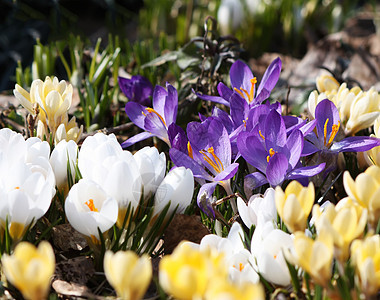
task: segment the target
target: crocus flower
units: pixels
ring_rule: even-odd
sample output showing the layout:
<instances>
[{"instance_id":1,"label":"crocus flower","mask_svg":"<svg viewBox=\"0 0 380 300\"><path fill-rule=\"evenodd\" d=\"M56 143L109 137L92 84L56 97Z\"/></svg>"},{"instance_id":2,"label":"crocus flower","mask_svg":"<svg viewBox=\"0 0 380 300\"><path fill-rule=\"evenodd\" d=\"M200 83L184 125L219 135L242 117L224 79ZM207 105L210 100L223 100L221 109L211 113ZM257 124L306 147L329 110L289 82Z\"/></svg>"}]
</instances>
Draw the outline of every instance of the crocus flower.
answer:
<instances>
[{"instance_id":1,"label":"crocus flower","mask_svg":"<svg viewBox=\"0 0 380 300\"><path fill-rule=\"evenodd\" d=\"M356 240L352 242L351 249L351 259L352 263L355 267L359 280L361 291L365 294L367 299L369 299L374 295L378 293L380 286L380 236L378 234L371 236L367 237L363 240Z\"/></svg>"},{"instance_id":2,"label":"crocus flower","mask_svg":"<svg viewBox=\"0 0 380 300\"><path fill-rule=\"evenodd\" d=\"M237 203L239 214L244 224L250 229L253 225L257 226L259 222L260 223L273 222L274 224L277 220L277 212L275 202L275 190L272 188L268 188L263 195L258 194L251 196L247 204L240 197L237 199Z\"/></svg>"},{"instance_id":3,"label":"crocus flower","mask_svg":"<svg viewBox=\"0 0 380 300\"><path fill-rule=\"evenodd\" d=\"M314 202L315 194L314 190L314 186L312 182L309 183L308 187L304 187L298 182L294 180L289 183L284 192L281 187L277 186L275 192L275 199L277 211L279 215L286 225L288 229L292 232L301 231L305 231L308 217L312 209Z\"/></svg>"},{"instance_id":4,"label":"crocus flower","mask_svg":"<svg viewBox=\"0 0 380 300\"><path fill-rule=\"evenodd\" d=\"M81 147L78 158L78 166L83 178L90 179L99 185L108 195L117 200L119 208L118 226L122 225L129 205L136 210L142 195L142 183L139 168L133 156L129 151L123 151L114 134L106 135L102 133L98 133L93 136L87 137Z\"/></svg>"},{"instance_id":5,"label":"crocus flower","mask_svg":"<svg viewBox=\"0 0 380 300\"><path fill-rule=\"evenodd\" d=\"M78 126L75 116L73 116L68 122L68 116L67 114L62 118L61 123L58 127L54 137L54 144L57 145L60 141L65 140L67 141L72 140L76 143L78 143L81 138L83 131L83 125ZM47 136L44 132L44 127L38 126L37 129L37 136L41 138L45 135ZM40 122L37 124L41 124Z\"/></svg>"},{"instance_id":6,"label":"crocus flower","mask_svg":"<svg viewBox=\"0 0 380 300\"><path fill-rule=\"evenodd\" d=\"M67 219L73 228L90 239L91 242L95 245L100 245L100 239L98 229L103 233L110 229L116 222L118 217L118 203L115 199L107 195L105 191L98 185L94 182L88 179L82 179L71 188L65 202L65 211Z\"/></svg>"},{"instance_id":7,"label":"crocus flower","mask_svg":"<svg viewBox=\"0 0 380 300\"><path fill-rule=\"evenodd\" d=\"M8 220L8 229L12 238L17 241L24 235L28 226L33 226L37 220L43 216L50 206L51 201L55 193L55 180L53 171L49 162L49 157L50 147L47 142L43 142L37 138L31 138L26 141L21 135L14 132L9 129L2 129L0 132L0 169L2 176L0 176L0 196L2 200L0 203L0 223L3 228Z\"/></svg>"},{"instance_id":8,"label":"crocus flower","mask_svg":"<svg viewBox=\"0 0 380 300\"><path fill-rule=\"evenodd\" d=\"M109 282L114 288L117 294L121 299L136 300L142 299L151 281L152 275L152 266L148 255L146 253L140 257L132 251L120 251L113 253L109 250L105 252L104 261L104 269L106 277Z\"/></svg>"},{"instance_id":9,"label":"crocus flower","mask_svg":"<svg viewBox=\"0 0 380 300\"><path fill-rule=\"evenodd\" d=\"M130 101L137 102L142 105L146 106L150 104L150 98L153 94L153 87L149 80L143 76L139 75L133 75L130 79L122 77L118 77L119 86L122 91Z\"/></svg>"},{"instance_id":10,"label":"crocus flower","mask_svg":"<svg viewBox=\"0 0 380 300\"><path fill-rule=\"evenodd\" d=\"M380 145L369 150L364 153L364 158L368 165L375 165L380 166ZM377 118L375 122L374 123L374 134L369 135L372 137L380 138L380 118Z\"/></svg>"},{"instance_id":11,"label":"crocus flower","mask_svg":"<svg viewBox=\"0 0 380 300\"><path fill-rule=\"evenodd\" d=\"M69 189L68 176L68 165L70 169L72 183L75 179L75 167L77 163L78 150L78 146L75 142L71 140L68 143L66 140L62 140L62 141L58 143L51 153L50 160L54 173L58 190L64 191L65 194L67 194Z\"/></svg>"},{"instance_id":12,"label":"crocus flower","mask_svg":"<svg viewBox=\"0 0 380 300\"><path fill-rule=\"evenodd\" d=\"M367 221L368 211L355 202L351 199L347 197L339 201L337 205L330 204L326 206L322 212L318 204L314 205L313 210L313 217L315 220L315 226L318 233L325 231L332 235L335 247L336 257L342 263L346 261L349 256L349 248L352 241L360 236L364 231Z\"/></svg>"},{"instance_id":13,"label":"crocus flower","mask_svg":"<svg viewBox=\"0 0 380 300\"><path fill-rule=\"evenodd\" d=\"M55 257L53 249L47 241L42 241L37 248L33 245L27 242L22 242L17 245L13 254L10 256L6 254L2 257L2 268L8 281L18 289L19 289L25 299L38 300L47 298L50 286L50 281L53 275L55 268Z\"/></svg>"},{"instance_id":14,"label":"crocus flower","mask_svg":"<svg viewBox=\"0 0 380 300\"><path fill-rule=\"evenodd\" d=\"M259 86L256 92L256 87L257 79L253 75L248 65L239 60L232 65L230 71L230 78L232 90L228 88L224 83L219 83L217 88L220 96L196 95L201 99L223 104L229 107L230 105L230 98L235 92L239 95L241 99L246 101L248 104L253 105L259 104L269 97L271 92L278 80L281 70L281 66L282 64L280 58L276 58L270 65L265 72Z\"/></svg>"},{"instance_id":15,"label":"crocus flower","mask_svg":"<svg viewBox=\"0 0 380 300\"><path fill-rule=\"evenodd\" d=\"M64 118L67 117L67 113L71 105L73 92L72 84L68 84L64 81L58 81L58 77L53 77L53 80L47 76L44 81L37 79L32 82L30 93L26 92L23 88L16 84L15 88L13 92L16 97L20 102L28 111L31 115L37 115L34 106L38 103L38 120L42 122L47 140L50 140L50 134L52 134L54 138L58 126L62 123ZM43 136L38 136L42 139L43 139Z\"/></svg>"},{"instance_id":16,"label":"crocus flower","mask_svg":"<svg viewBox=\"0 0 380 300\"><path fill-rule=\"evenodd\" d=\"M331 235L327 232L319 233L315 241L313 240L302 232L299 231L294 234L294 243L291 251L285 251L286 259L292 264L300 267L309 274L316 283L326 288L331 278L333 254L334 254L333 239Z\"/></svg>"},{"instance_id":17,"label":"crocus flower","mask_svg":"<svg viewBox=\"0 0 380 300\"><path fill-rule=\"evenodd\" d=\"M203 250L193 247L187 243L181 243L176 247L171 255L166 255L160 260L159 269L159 282L165 292L171 295L176 299L182 300L195 299L202 299L206 292L210 282L215 280L219 277L225 280L227 277L227 268L225 264L223 255L210 248Z\"/></svg>"},{"instance_id":18,"label":"crocus flower","mask_svg":"<svg viewBox=\"0 0 380 300\"><path fill-rule=\"evenodd\" d=\"M366 151L376 146L380 145L380 139L370 137L360 136L348 137L336 142L335 139L338 133L341 123L338 110L332 101L325 99L318 104L315 111L316 126L317 132L311 132L306 136L302 155L307 155L321 151L325 153L327 152L331 153L346 152L350 151L353 152Z\"/></svg>"},{"instance_id":19,"label":"crocus flower","mask_svg":"<svg viewBox=\"0 0 380 300\"><path fill-rule=\"evenodd\" d=\"M314 166L302 167L299 161L302 151L304 142L302 132L298 129L293 130L288 137L284 121L280 114L275 110L271 110L263 122L261 122L249 132L241 132L238 137L237 142L238 149L243 157L248 163L257 168L261 172L255 172L245 177L250 181L251 189L262 185L268 183L272 186L280 185L285 179L300 179L318 174L324 167L324 163Z\"/></svg>"},{"instance_id":20,"label":"crocus flower","mask_svg":"<svg viewBox=\"0 0 380 300\"><path fill-rule=\"evenodd\" d=\"M257 272L261 275L268 281L281 286L285 286L289 285L291 280L290 276L283 253L283 250L291 247L293 242L292 236L279 229L274 229L273 224L269 224L270 229L264 234L262 234L260 227L257 233L255 232L252 238L251 247L251 252L255 259ZM257 237L257 235L261 235L261 237Z\"/></svg>"},{"instance_id":21,"label":"crocus flower","mask_svg":"<svg viewBox=\"0 0 380 300\"><path fill-rule=\"evenodd\" d=\"M187 129L189 140L188 155L174 148L170 149L169 153L171 158L175 165L179 166L183 166L192 170L194 176L199 180L202 185L198 195L198 205L206 212L212 215L213 211L212 207L202 202L202 198L206 193L208 198L211 196L217 184L222 185L228 194L232 194L229 182L229 179L233 177L237 171L238 167L238 163L231 163L231 146L228 134L222 123L218 120L214 119L210 119L210 121L201 123L193 122L189 124ZM233 211L237 211L236 206ZM212 181L207 183L204 181Z\"/></svg>"},{"instance_id":22,"label":"crocus flower","mask_svg":"<svg viewBox=\"0 0 380 300\"><path fill-rule=\"evenodd\" d=\"M228 269L229 277L233 283L239 284L246 282L259 283L259 276L252 267L253 256L251 254L244 246L243 242L244 238L244 233L239 223L235 222L232 226L228 235L226 238L221 237L214 234L210 234L203 237L200 243L200 249L202 250L211 247L224 255Z\"/></svg>"},{"instance_id":23,"label":"crocus flower","mask_svg":"<svg viewBox=\"0 0 380 300\"><path fill-rule=\"evenodd\" d=\"M173 169L167 174L158 187L154 199L154 207L153 216L159 214L170 201L171 204L168 213L168 217L177 207L176 213L183 213L188 206L190 205L192 198L194 190L194 180L193 175L191 170L184 167L178 167Z\"/></svg>"},{"instance_id":24,"label":"crocus flower","mask_svg":"<svg viewBox=\"0 0 380 300\"><path fill-rule=\"evenodd\" d=\"M164 152L159 153L156 147L144 147L138 151L133 155L136 162L138 166L141 177L143 188L144 199L147 200L153 195L154 195L158 187L164 178L166 169L166 158Z\"/></svg>"},{"instance_id":25,"label":"crocus flower","mask_svg":"<svg viewBox=\"0 0 380 300\"><path fill-rule=\"evenodd\" d=\"M204 299L206 300L221 299L258 300L265 300L265 294L263 286L260 284L254 284L250 282L244 282L240 284L234 284L228 281L224 280L218 279L211 281L210 285L206 292Z\"/></svg>"},{"instance_id":26,"label":"crocus flower","mask_svg":"<svg viewBox=\"0 0 380 300\"><path fill-rule=\"evenodd\" d=\"M167 83L166 89L160 86L156 86L153 93L153 108L146 107L136 102L128 102L125 107L125 110L130 120L139 127L145 131L134 136L122 143L122 147L126 148L138 142L153 136L158 137L171 147L168 134L168 130L171 124L175 123L177 115L178 101L178 97L177 90L171 85Z\"/></svg>"},{"instance_id":27,"label":"crocus flower","mask_svg":"<svg viewBox=\"0 0 380 300\"><path fill-rule=\"evenodd\" d=\"M368 209L368 216L369 222L374 230L378 223L380 216L380 167L376 166L371 166L365 170L365 172L361 173L353 180L349 172L347 171L344 172L343 181L344 187L346 192L350 198L354 200L364 208Z\"/></svg>"}]
</instances>

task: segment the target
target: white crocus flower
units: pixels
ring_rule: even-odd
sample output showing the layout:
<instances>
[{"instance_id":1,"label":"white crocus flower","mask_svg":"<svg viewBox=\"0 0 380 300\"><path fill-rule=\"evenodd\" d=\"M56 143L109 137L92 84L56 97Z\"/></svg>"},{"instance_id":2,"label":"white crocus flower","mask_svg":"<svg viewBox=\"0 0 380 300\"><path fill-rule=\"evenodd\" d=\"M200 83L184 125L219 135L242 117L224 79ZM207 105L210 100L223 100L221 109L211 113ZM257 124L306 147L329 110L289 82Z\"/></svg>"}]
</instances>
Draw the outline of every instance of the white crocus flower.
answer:
<instances>
[{"instance_id":1,"label":"white crocus flower","mask_svg":"<svg viewBox=\"0 0 380 300\"><path fill-rule=\"evenodd\" d=\"M191 170L184 167L178 167L173 169L168 173L159 186L156 192L154 200L154 209L153 216L158 215L170 201L170 207L168 213L169 216L178 205L176 213L183 213L188 206L190 205L192 198L194 190L194 181L193 174Z\"/></svg>"},{"instance_id":2,"label":"white crocus flower","mask_svg":"<svg viewBox=\"0 0 380 300\"><path fill-rule=\"evenodd\" d=\"M98 233L98 227L102 233L103 233L110 229L116 222L118 214L118 205L116 200L108 195L98 184L88 179L82 179L71 188L65 202L65 210L67 219L73 228L82 234L90 238L95 245L100 243L100 237Z\"/></svg>"},{"instance_id":3,"label":"white crocus flower","mask_svg":"<svg viewBox=\"0 0 380 300\"><path fill-rule=\"evenodd\" d=\"M134 158L138 166L142 180L144 197L145 201L148 201L151 196L154 195L158 187L164 178L166 169L166 159L164 152L159 153L156 147L144 147L138 151L134 154Z\"/></svg>"},{"instance_id":4,"label":"white crocus flower","mask_svg":"<svg viewBox=\"0 0 380 300\"><path fill-rule=\"evenodd\" d=\"M142 185L141 178L138 166L132 154L128 151L123 151L120 145L117 141L115 135L112 134L108 136L102 133L98 133L93 136L86 138L82 145L78 158L78 166L83 178L90 179L99 185L110 196L117 200L119 208L118 226L122 226L128 207L136 209L140 201L142 193Z\"/></svg>"},{"instance_id":5,"label":"white crocus flower","mask_svg":"<svg viewBox=\"0 0 380 300\"><path fill-rule=\"evenodd\" d=\"M4 228L7 218L11 236L15 240L20 239L28 226L35 222L45 214L49 207L52 199L55 193L55 178L50 164L48 159L50 151L49 144L36 138L31 138L25 141L21 134L16 133L7 128L0 130L0 175L0 196L2 200L0 202L0 222Z\"/></svg>"},{"instance_id":6,"label":"white crocus flower","mask_svg":"<svg viewBox=\"0 0 380 300\"><path fill-rule=\"evenodd\" d=\"M227 238L223 238L214 234L205 235L200 243L200 249L206 249L210 247L217 250L219 253L223 253L225 257L230 279L237 284L244 282L250 282L255 283L259 282L259 276L252 267L253 261L253 257L249 251L245 248L243 243L244 237L244 233L239 223L235 222L232 226L228 235Z\"/></svg>"},{"instance_id":7,"label":"white crocus flower","mask_svg":"<svg viewBox=\"0 0 380 300\"><path fill-rule=\"evenodd\" d=\"M245 225L249 228L253 225L257 226L259 222L260 223L265 223L270 221L274 223L277 221L277 212L275 204L275 193L273 188L268 188L264 195L257 194L252 196L247 205L239 196L237 203L239 214L241 218Z\"/></svg>"},{"instance_id":8,"label":"white crocus flower","mask_svg":"<svg viewBox=\"0 0 380 300\"><path fill-rule=\"evenodd\" d=\"M71 177L73 183L75 179L75 167L77 162L78 150L78 145L72 140L69 141L63 140L59 143L58 143L52 152L50 158L50 162L53 169L56 181L56 185L59 190L64 190L66 195L68 192L69 187L68 182L68 170L67 168L69 163L72 179Z\"/></svg>"},{"instance_id":9,"label":"white crocus flower","mask_svg":"<svg viewBox=\"0 0 380 300\"><path fill-rule=\"evenodd\" d=\"M268 222L257 227L251 241L251 252L255 258L257 271L268 281L274 284L282 286L290 285L291 279L286 262L284 257L283 250L292 247L293 243L293 239L292 236L279 229L274 229L273 223Z\"/></svg>"},{"instance_id":10,"label":"white crocus flower","mask_svg":"<svg viewBox=\"0 0 380 300\"><path fill-rule=\"evenodd\" d=\"M33 171L34 165L26 164L20 160L13 163L12 171L0 179L0 208L0 219L2 226L5 226L7 218L11 237L15 240L19 240L24 234L26 229L32 222L34 223L45 214L49 207L55 192L54 187L55 183L47 180L45 176L39 169Z\"/></svg>"}]
</instances>

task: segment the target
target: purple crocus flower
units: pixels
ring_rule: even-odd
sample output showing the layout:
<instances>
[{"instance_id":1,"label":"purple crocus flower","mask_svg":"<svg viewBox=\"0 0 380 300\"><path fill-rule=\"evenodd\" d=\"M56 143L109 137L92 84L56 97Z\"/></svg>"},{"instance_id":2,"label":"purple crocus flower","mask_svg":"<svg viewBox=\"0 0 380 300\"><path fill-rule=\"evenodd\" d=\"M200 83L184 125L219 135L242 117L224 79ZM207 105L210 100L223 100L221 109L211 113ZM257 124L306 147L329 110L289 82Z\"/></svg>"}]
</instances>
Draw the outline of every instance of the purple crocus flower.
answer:
<instances>
[{"instance_id":1,"label":"purple crocus flower","mask_svg":"<svg viewBox=\"0 0 380 300\"><path fill-rule=\"evenodd\" d=\"M305 141L302 155L304 156L319 152L329 153L350 152L360 152L369 150L376 146L380 146L380 139L372 137L360 136L347 137L339 141L335 141L340 127L340 119L338 110L333 102L327 99L323 99L317 106L315 112L316 128L316 132L311 132L305 136Z\"/></svg>"},{"instance_id":2,"label":"purple crocus flower","mask_svg":"<svg viewBox=\"0 0 380 300\"><path fill-rule=\"evenodd\" d=\"M122 147L126 148L135 143L141 141L150 137L155 136L159 138L169 145L170 148L171 144L168 135L168 131L170 127L175 125L177 115L178 103L178 97L177 90L171 85L167 83L166 86L167 90L160 86L156 86L153 93L153 108L147 107L135 102L128 102L125 107L125 111L132 122L145 131L134 136L122 143Z\"/></svg>"},{"instance_id":3,"label":"purple crocus flower","mask_svg":"<svg viewBox=\"0 0 380 300\"><path fill-rule=\"evenodd\" d=\"M215 214L209 200L217 184L221 184L228 194L232 194L229 180L235 175L238 169L238 163L231 163L231 146L229 137L226 129L220 121L211 117L201 123L193 122L189 123L187 130L189 140L188 145L188 154L175 148L171 148L169 152L171 159L176 166L183 166L192 170L194 176L202 186L197 198L199 207L210 216ZM231 203L234 210L236 210L236 204L232 201Z\"/></svg>"},{"instance_id":4,"label":"purple crocus flower","mask_svg":"<svg viewBox=\"0 0 380 300\"><path fill-rule=\"evenodd\" d=\"M142 105L147 106L151 103L150 97L152 96L153 92L153 86L150 81L146 78L140 75L133 75L130 79L122 77L118 77L119 86L122 91L130 101L138 102Z\"/></svg>"},{"instance_id":5,"label":"purple crocus flower","mask_svg":"<svg viewBox=\"0 0 380 300\"><path fill-rule=\"evenodd\" d=\"M278 81L282 64L280 58L276 58L270 65L265 72L259 86L256 92L256 87L257 81L248 65L238 59L230 68L230 79L232 90L223 83L219 83L217 89L220 96L212 96L197 94L199 98L223 104L230 107L231 98L235 93L238 94L240 99L246 101L250 106L259 104L269 97L272 90Z\"/></svg>"},{"instance_id":6,"label":"purple crocus flower","mask_svg":"<svg viewBox=\"0 0 380 300\"><path fill-rule=\"evenodd\" d=\"M252 189L268 183L272 186L280 185L284 180L291 179L299 179L312 176L322 171L325 165L324 163L314 166L303 167L299 160L302 152L304 140L303 133L298 129L294 129L288 137L284 120L280 114L275 110L271 110L264 121L259 123L249 132L241 132L237 140L238 149L245 160L260 171L252 173L246 177L247 181L251 183Z\"/></svg>"}]
</instances>

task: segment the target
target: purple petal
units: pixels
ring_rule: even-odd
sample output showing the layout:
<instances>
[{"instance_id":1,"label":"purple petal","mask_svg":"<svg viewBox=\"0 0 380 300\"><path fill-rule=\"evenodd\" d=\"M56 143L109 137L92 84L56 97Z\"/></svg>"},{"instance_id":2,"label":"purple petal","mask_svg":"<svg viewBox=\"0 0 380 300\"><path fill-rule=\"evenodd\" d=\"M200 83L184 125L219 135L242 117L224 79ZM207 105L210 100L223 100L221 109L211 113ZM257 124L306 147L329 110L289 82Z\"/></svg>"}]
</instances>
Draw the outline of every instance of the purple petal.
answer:
<instances>
[{"instance_id":1,"label":"purple petal","mask_svg":"<svg viewBox=\"0 0 380 300\"><path fill-rule=\"evenodd\" d=\"M251 133L247 132L241 132L237 139L237 143L238 149L241 154L246 161L250 164L258 169L264 173L266 172L267 164L267 158L268 154L262 145L260 140L255 136Z\"/></svg>"},{"instance_id":2,"label":"purple petal","mask_svg":"<svg viewBox=\"0 0 380 300\"><path fill-rule=\"evenodd\" d=\"M296 129L290 135L287 141L287 148L289 152L290 156L289 159L289 163L292 167L293 168L296 166L299 161L302 151L304 144L304 138L300 130Z\"/></svg>"},{"instance_id":3,"label":"purple petal","mask_svg":"<svg viewBox=\"0 0 380 300\"><path fill-rule=\"evenodd\" d=\"M224 170L217 175L213 180L217 182L227 180L233 177L236 173L238 169L239 165L238 163L233 163L230 165Z\"/></svg>"},{"instance_id":4,"label":"purple petal","mask_svg":"<svg viewBox=\"0 0 380 300\"><path fill-rule=\"evenodd\" d=\"M266 175L267 179L271 186L275 186L279 185L284 181L287 171L289 165L288 160L284 154L280 153L275 153L269 160L268 167L267 165Z\"/></svg>"},{"instance_id":5,"label":"purple petal","mask_svg":"<svg viewBox=\"0 0 380 300\"><path fill-rule=\"evenodd\" d=\"M264 88L264 89L261 90L261 91L254 100L253 103L256 104L260 104L270 96L270 91L268 91L268 90Z\"/></svg>"},{"instance_id":6,"label":"purple petal","mask_svg":"<svg viewBox=\"0 0 380 300\"><path fill-rule=\"evenodd\" d=\"M214 150L215 155L219 158L222 163L224 167L230 165L231 161L231 148L230 139L226 129L220 121L214 118L210 123L208 130L208 134L210 146L212 146Z\"/></svg>"},{"instance_id":7,"label":"purple petal","mask_svg":"<svg viewBox=\"0 0 380 300\"><path fill-rule=\"evenodd\" d=\"M235 126L235 128L241 125L245 121L247 116L249 112L249 106L246 100L244 99L236 93L234 92L230 99L230 114Z\"/></svg>"},{"instance_id":8,"label":"purple petal","mask_svg":"<svg viewBox=\"0 0 380 300\"><path fill-rule=\"evenodd\" d=\"M372 148L380 145L380 139L372 137L360 136L354 136L352 137L348 137L338 142L333 143L330 149L330 151L337 152L359 152L366 151L372 149Z\"/></svg>"},{"instance_id":9,"label":"purple petal","mask_svg":"<svg viewBox=\"0 0 380 300\"><path fill-rule=\"evenodd\" d=\"M206 149L208 145L208 126L211 119L208 118L207 120L201 123L196 122L192 122L188 123L186 131L187 133L188 138L191 144L195 149L199 150Z\"/></svg>"},{"instance_id":10,"label":"purple petal","mask_svg":"<svg viewBox=\"0 0 380 300\"><path fill-rule=\"evenodd\" d=\"M168 95L167 95L164 108L165 112L164 114L165 116L165 120L168 127L171 124L176 122L177 113L178 107L178 96L177 91L172 85L168 84L167 85Z\"/></svg>"},{"instance_id":11,"label":"purple petal","mask_svg":"<svg viewBox=\"0 0 380 300\"><path fill-rule=\"evenodd\" d=\"M203 166L198 163L186 154L174 148L169 149L169 154L171 159L176 166L183 166L192 170L194 177L199 177L208 180L208 181L212 181L213 179L206 171Z\"/></svg>"},{"instance_id":12,"label":"purple petal","mask_svg":"<svg viewBox=\"0 0 380 300\"><path fill-rule=\"evenodd\" d=\"M225 83L220 82L217 87L218 92L221 97L227 100L232 96L233 91L224 84Z\"/></svg>"},{"instance_id":13,"label":"purple petal","mask_svg":"<svg viewBox=\"0 0 380 300\"><path fill-rule=\"evenodd\" d=\"M229 114L223 110L215 106L213 109L212 115L220 121L221 121L224 126L229 134L234 130L234 125Z\"/></svg>"},{"instance_id":14,"label":"purple petal","mask_svg":"<svg viewBox=\"0 0 380 300\"><path fill-rule=\"evenodd\" d=\"M170 143L172 148L175 148L185 153L187 152L187 144L188 140L185 132L181 127L174 123L172 123L168 128L168 135Z\"/></svg>"},{"instance_id":15,"label":"purple petal","mask_svg":"<svg viewBox=\"0 0 380 300\"><path fill-rule=\"evenodd\" d=\"M131 79L126 78L122 77L118 77L118 80L119 86L121 90L125 95L128 99L133 101L132 98L133 100L132 86Z\"/></svg>"},{"instance_id":16,"label":"purple petal","mask_svg":"<svg viewBox=\"0 0 380 300\"><path fill-rule=\"evenodd\" d=\"M150 132L142 132L128 139L121 144L122 148L124 149L140 141L144 140L153 136Z\"/></svg>"},{"instance_id":17,"label":"purple petal","mask_svg":"<svg viewBox=\"0 0 380 300\"><path fill-rule=\"evenodd\" d=\"M304 144L301 156L306 156L310 155L319 151L321 151L321 149L320 149L314 145L314 144L307 140L304 140Z\"/></svg>"},{"instance_id":18,"label":"purple petal","mask_svg":"<svg viewBox=\"0 0 380 300\"><path fill-rule=\"evenodd\" d=\"M144 124L146 112L146 107L145 107L138 103L134 102L130 101L132 102L128 102L125 106L125 111L131 121L140 128L145 130Z\"/></svg>"},{"instance_id":19,"label":"purple petal","mask_svg":"<svg viewBox=\"0 0 380 300\"><path fill-rule=\"evenodd\" d=\"M291 180L295 179L299 179L313 176L319 173L324 169L326 164L325 163L321 163L321 164L313 166L310 166L298 168L293 170L287 174L286 179L290 179Z\"/></svg>"},{"instance_id":20,"label":"purple petal","mask_svg":"<svg viewBox=\"0 0 380 300\"><path fill-rule=\"evenodd\" d=\"M252 72L248 65L247 65L243 62L239 60L238 60L231 66L230 71L230 79L232 87L238 89L242 88L246 90L249 94L251 89L252 85L251 81L254 77Z\"/></svg>"},{"instance_id":21,"label":"purple petal","mask_svg":"<svg viewBox=\"0 0 380 300\"><path fill-rule=\"evenodd\" d=\"M259 86L257 90L257 98L259 98L261 94L264 89L268 92L270 93L275 86L279 78L281 70L282 64L281 60L278 56L268 67L264 74ZM267 98L263 99L264 100Z\"/></svg>"},{"instance_id":22,"label":"purple petal","mask_svg":"<svg viewBox=\"0 0 380 300\"><path fill-rule=\"evenodd\" d=\"M152 96L153 91L153 87L148 79L140 75L135 75L130 79L119 77L118 78L119 85L122 91L129 99L129 100L137 102L143 105L149 105L150 101L150 97Z\"/></svg>"},{"instance_id":23,"label":"purple petal","mask_svg":"<svg viewBox=\"0 0 380 300\"><path fill-rule=\"evenodd\" d=\"M164 117L166 97L167 97L168 93L163 86L156 85L154 89L153 96L153 109L163 117Z\"/></svg>"},{"instance_id":24,"label":"purple petal","mask_svg":"<svg viewBox=\"0 0 380 300\"><path fill-rule=\"evenodd\" d=\"M261 173L259 172L255 172L245 176L244 183L244 189L246 194L256 188L268 183L268 182L267 178Z\"/></svg>"},{"instance_id":25,"label":"purple petal","mask_svg":"<svg viewBox=\"0 0 380 300\"><path fill-rule=\"evenodd\" d=\"M214 191L217 184L217 182L210 182L212 183L207 183L201 186L201 187L198 193L197 199L197 203L200 209L210 217L214 218L215 217L215 213L212 204L212 195Z\"/></svg>"},{"instance_id":26,"label":"purple petal","mask_svg":"<svg viewBox=\"0 0 380 300\"><path fill-rule=\"evenodd\" d=\"M272 148L275 150L285 146L287 139L286 130L284 121L279 113L275 110L271 110L268 115L266 119L264 127L262 133L265 138L265 143L268 150Z\"/></svg>"},{"instance_id":27,"label":"purple petal","mask_svg":"<svg viewBox=\"0 0 380 300\"><path fill-rule=\"evenodd\" d=\"M156 136L162 140L170 146L170 144L167 129L163 122L162 121L157 115L153 113L149 113L146 117L144 123L145 130L152 133L152 134Z\"/></svg>"},{"instance_id":28,"label":"purple petal","mask_svg":"<svg viewBox=\"0 0 380 300\"><path fill-rule=\"evenodd\" d=\"M326 128L326 136L327 140L328 140L332 131L332 127L335 123L336 126L340 120L339 115L339 113L334 103L327 99L325 99L318 103L318 104L315 111L315 118L317 121L316 128L317 126L317 134L319 138L320 139L324 139L324 130L326 121L328 118L328 122Z\"/></svg>"},{"instance_id":29,"label":"purple petal","mask_svg":"<svg viewBox=\"0 0 380 300\"><path fill-rule=\"evenodd\" d=\"M195 93L197 97L198 97L203 100L210 101L221 104L225 105L229 107L230 105L230 103L228 101L221 97L217 96L215 96L203 95L199 93Z\"/></svg>"},{"instance_id":30,"label":"purple petal","mask_svg":"<svg viewBox=\"0 0 380 300\"><path fill-rule=\"evenodd\" d=\"M271 109L269 106L264 104L265 105L261 105L253 106L250 110L248 115L247 126L247 131L251 131L254 128L259 124L264 124L267 116L269 113Z\"/></svg>"}]
</instances>

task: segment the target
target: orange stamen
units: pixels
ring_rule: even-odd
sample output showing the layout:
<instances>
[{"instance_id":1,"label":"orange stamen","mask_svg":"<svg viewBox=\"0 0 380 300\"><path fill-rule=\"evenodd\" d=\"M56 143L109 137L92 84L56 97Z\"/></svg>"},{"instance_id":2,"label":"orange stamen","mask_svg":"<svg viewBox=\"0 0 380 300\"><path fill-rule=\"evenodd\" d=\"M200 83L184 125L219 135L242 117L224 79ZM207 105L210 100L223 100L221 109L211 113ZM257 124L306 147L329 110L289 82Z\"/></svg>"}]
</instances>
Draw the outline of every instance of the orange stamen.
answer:
<instances>
[{"instance_id":1,"label":"orange stamen","mask_svg":"<svg viewBox=\"0 0 380 300\"><path fill-rule=\"evenodd\" d=\"M189 158L190 156L193 160L193 151L190 143L188 140L187 147Z\"/></svg>"},{"instance_id":2,"label":"orange stamen","mask_svg":"<svg viewBox=\"0 0 380 300\"><path fill-rule=\"evenodd\" d=\"M332 125L332 132L331 132L329 140L327 146L331 144L333 141L336 135L339 130L340 126L340 121L338 121L338 124L336 124Z\"/></svg>"},{"instance_id":3,"label":"orange stamen","mask_svg":"<svg viewBox=\"0 0 380 300\"><path fill-rule=\"evenodd\" d=\"M241 91L235 87L234 90L235 91L240 95L241 95L242 98L245 98L243 93L241 92L243 91Z\"/></svg>"},{"instance_id":4,"label":"orange stamen","mask_svg":"<svg viewBox=\"0 0 380 300\"><path fill-rule=\"evenodd\" d=\"M20 187L18 186L13 189L20 189Z\"/></svg>"},{"instance_id":5,"label":"orange stamen","mask_svg":"<svg viewBox=\"0 0 380 300\"><path fill-rule=\"evenodd\" d=\"M327 142L327 127L329 119L326 119L326 121L324 127L324 145L327 147L332 143L335 137L339 130L340 126L340 121L338 121L338 124L333 124L332 126L332 130L329 138Z\"/></svg>"},{"instance_id":6,"label":"orange stamen","mask_svg":"<svg viewBox=\"0 0 380 300\"><path fill-rule=\"evenodd\" d=\"M261 138L265 141L265 137L262 135L261 130L259 130L259 134Z\"/></svg>"},{"instance_id":7,"label":"orange stamen","mask_svg":"<svg viewBox=\"0 0 380 300\"><path fill-rule=\"evenodd\" d=\"M273 157L273 156L276 152L272 149L274 148L270 148L269 153L269 155L267 157L267 162L269 163L270 158Z\"/></svg>"},{"instance_id":8,"label":"orange stamen","mask_svg":"<svg viewBox=\"0 0 380 300\"><path fill-rule=\"evenodd\" d=\"M242 271L244 269L244 265L241 263L239 263L239 271Z\"/></svg>"},{"instance_id":9,"label":"orange stamen","mask_svg":"<svg viewBox=\"0 0 380 300\"><path fill-rule=\"evenodd\" d=\"M213 147L210 147L207 151L207 153L205 150L201 150L200 152L203 156L204 160L209 163L216 172L219 173L224 170L223 164L214 152L214 151ZM211 155L214 160L214 161L207 155L208 153L211 154Z\"/></svg>"},{"instance_id":10,"label":"orange stamen","mask_svg":"<svg viewBox=\"0 0 380 300\"><path fill-rule=\"evenodd\" d=\"M152 108L146 108L146 109L149 113L153 113L157 115L165 126L166 126L166 123L162 116L156 111Z\"/></svg>"},{"instance_id":11,"label":"orange stamen","mask_svg":"<svg viewBox=\"0 0 380 300\"><path fill-rule=\"evenodd\" d=\"M84 203L88 206L88 209L89 207L90 211L95 212L99 212L97 208L95 206L93 201L95 200L91 199L88 199L90 200Z\"/></svg>"}]
</instances>

